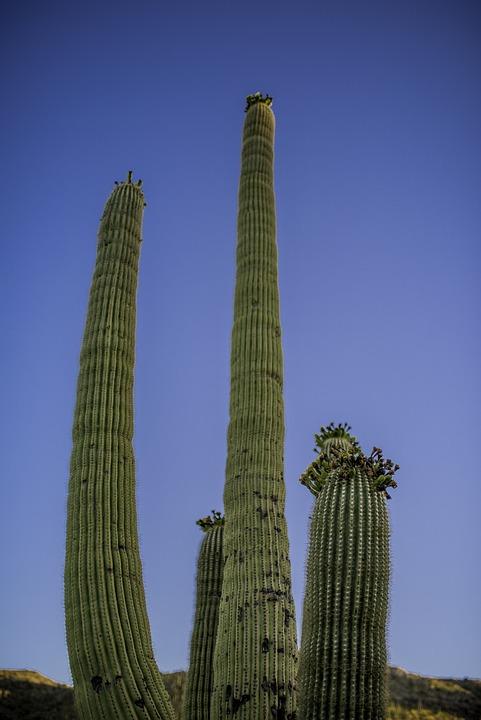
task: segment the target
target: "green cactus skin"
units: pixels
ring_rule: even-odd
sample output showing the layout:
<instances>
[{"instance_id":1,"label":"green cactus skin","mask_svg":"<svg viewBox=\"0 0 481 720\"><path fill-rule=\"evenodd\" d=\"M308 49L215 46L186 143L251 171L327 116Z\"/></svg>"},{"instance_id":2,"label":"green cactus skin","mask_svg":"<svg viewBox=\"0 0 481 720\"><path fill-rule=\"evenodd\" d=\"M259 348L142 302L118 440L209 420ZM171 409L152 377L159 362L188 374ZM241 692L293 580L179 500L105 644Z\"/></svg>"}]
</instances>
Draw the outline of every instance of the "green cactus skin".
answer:
<instances>
[{"instance_id":1,"label":"green cactus skin","mask_svg":"<svg viewBox=\"0 0 481 720\"><path fill-rule=\"evenodd\" d=\"M213 513L213 517L204 518L198 521L205 534L200 549L197 565L196 598L196 607L191 641L189 670L187 676L183 707L183 720L210 720L210 709L212 686L212 666L218 622L218 611L222 586L223 566L223 546L224 518L218 513Z\"/></svg>"},{"instance_id":2,"label":"green cactus skin","mask_svg":"<svg viewBox=\"0 0 481 720\"><path fill-rule=\"evenodd\" d=\"M67 538L65 573L65 599L67 642L77 708L80 720L125 720L135 718L173 720L174 713L160 674L154 660L143 587L136 518L134 457L132 444L133 428L133 395L137 277L144 199L139 183L133 185L130 172L127 181L120 183L108 200L100 223L96 262L81 353L73 431L73 446L68 497Z\"/></svg>"},{"instance_id":3,"label":"green cactus skin","mask_svg":"<svg viewBox=\"0 0 481 720\"><path fill-rule=\"evenodd\" d=\"M303 618L299 673L299 717L303 720L383 720L385 716L387 658L386 643L389 579L389 522L385 499L387 485L395 485L391 475L397 468L377 454L376 447L369 458L365 457L356 440L347 434L324 446L319 463L314 462L301 479L316 495L311 524ZM325 469L330 463L332 471L325 476ZM380 473L386 484L379 484Z\"/></svg>"},{"instance_id":4,"label":"green cactus skin","mask_svg":"<svg viewBox=\"0 0 481 720\"><path fill-rule=\"evenodd\" d=\"M224 573L214 665L214 683L211 708L211 720L222 720L234 715L241 720L294 720L296 704L297 645L287 530L284 514L285 490L283 471L284 424L282 387L283 369L280 331L273 170L274 117L268 103L256 102L248 105L244 128L238 218L237 268L231 352L231 389L225 488Z\"/></svg>"}]
</instances>

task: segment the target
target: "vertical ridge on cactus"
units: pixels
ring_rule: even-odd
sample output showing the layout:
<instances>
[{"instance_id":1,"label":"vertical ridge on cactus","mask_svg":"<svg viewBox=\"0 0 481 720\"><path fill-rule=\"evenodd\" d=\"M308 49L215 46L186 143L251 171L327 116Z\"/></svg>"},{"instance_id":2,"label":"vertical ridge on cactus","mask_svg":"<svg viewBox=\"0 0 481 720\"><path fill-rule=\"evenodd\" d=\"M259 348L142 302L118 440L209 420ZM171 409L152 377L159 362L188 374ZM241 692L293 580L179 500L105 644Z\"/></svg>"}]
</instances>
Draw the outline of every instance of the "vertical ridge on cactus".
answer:
<instances>
[{"instance_id":1,"label":"vertical ridge on cactus","mask_svg":"<svg viewBox=\"0 0 481 720\"><path fill-rule=\"evenodd\" d=\"M231 352L230 416L225 488L224 571L214 663L214 681L211 708L211 720L220 720L235 714L239 720L294 720L296 707L295 681L297 666L297 646L286 521L284 516L285 490L283 470L284 422L282 386L283 368L279 311L275 207L273 183L274 116L270 107L272 99L257 93L248 97L244 127L238 215L237 265Z\"/></svg>"},{"instance_id":2,"label":"vertical ridge on cactus","mask_svg":"<svg viewBox=\"0 0 481 720\"><path fill-rule=\"evenodd\" d=\"M196 593L196 603L194 621L191 639L189 669L187 675L183 706L183 720L210 720L210 707L212 687L212 667L218 621L218 611L222 586L223 564L223 544L224 518L213 510L212 516L200 519L197 523L205 533L202 541L197 564Z\"/></svg>"},{"instance_id":3,"label":"vertical ridge on cactus","mask_svg":"<svg viewBox=\"0 0 481 720\"><path fill-rule=\"evenodd\" d=\"M369 457L365 456L355 438L344 427L331 425L316 436L319 455L300 479L316 496L311 525L306 580L299 673L299 714L302 720L383 720L385 716L386 675L387 669L386 634L389 580L389 522L385 499L388 487L396 487L393 474L399 468L383 458L380 450L375 447Z\"/></svg>"},{"instance_id":4,"label":"vertical ridge on cactus","mask_svg":"<svg viewBox=\"0 0 481 720\"><path fill-rule=\"evenodd\" d=\"M73 445L68 496L67 537L65 572L65 601L67 642L78 713L82 720L147 718L173 720L173 709L154 659L143 587L136 518L133 438L133 396L137 278L144 198L139 183L133 184L130 172L128 179L117 186L106 203L99 230L96 261L81 352L73 430Z\"/></svg>"}]
</instances>

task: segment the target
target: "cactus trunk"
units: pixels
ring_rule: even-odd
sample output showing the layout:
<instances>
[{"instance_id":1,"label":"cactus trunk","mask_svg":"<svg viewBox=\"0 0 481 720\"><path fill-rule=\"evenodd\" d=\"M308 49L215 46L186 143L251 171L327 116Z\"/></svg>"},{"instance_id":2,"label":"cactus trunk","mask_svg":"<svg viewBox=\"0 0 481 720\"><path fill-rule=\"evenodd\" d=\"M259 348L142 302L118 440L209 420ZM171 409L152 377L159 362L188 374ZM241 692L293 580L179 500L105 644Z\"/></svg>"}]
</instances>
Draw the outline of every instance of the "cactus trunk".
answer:
<instances>
[{"instance_id":1,"label":"cactus trunk","mask_svg":"<svg viewBox=\"0 0 481 720\"><path fill-rule=\"evenodd\" d=\"M385 716L385 687L387 668L386 639L389 575L389 524L385 498L386 490L376 482L380 466L364 456L356 443L349 449L337 438L325 453L322 462L312 465L301 480L317 495L311 522L299 672L299 715L302 720L383 720ZM394 484L391 474L383 476L386 484ZM330 464L331 473L324 472Z\"/></svg>"},{"instance_id":2,"label":"cactus trunk","mask_svg":"<svg viewBox=\"0 0 481 720\"><path fill-rule=\"evenodd\" d=\"M135 344L136 292L141 228L144 200L139 184L132 184L130 172L128 179L117 187L107 202L100 226L96 262L81 353L73 431L73 446L68 497L67 540L65 574L65 598L67 641L77 709L81 720L148 718L173 720L174 714L160 674L154 660L142 580L136 517L134 456L132 444L133 428L133 380Z\"/></svg>"},{"instance_id":3,"label":"cactus trunk","mask_svg":"<svg viewBox=\"0 0 481 720\"><path fill-rule=\"evenodd\" d=\"M285 493L283 470L284 423L282 390L283 374L278 288L275 207L273 184L274 117L270 107L270 98L250 96L244 128L238 218L237 266L231 353L231 385L225 491L224 572L214 664L214 683L211 710L212 720L220 720L235 714L239 720L285 720L296 717L295 681L297 660L296 634L287 531L284 513Z\"/></svg>"},{"instance_id":4,"label":"cactus trunk","mask_svg":"<svg viewBox=\"0 0 481 720\"><path fill-rule=\"evenodd\" d=\"M187 676L183 707L183 720L211 720L210 708L212 687L212 666L218 622L218 611L222 586L223 566L223 538L224 528L223 523L214 523L204 529L206 533L202 542L197 563L196 606L191 642L189 670Z\"/></svg>"}]
</instances>

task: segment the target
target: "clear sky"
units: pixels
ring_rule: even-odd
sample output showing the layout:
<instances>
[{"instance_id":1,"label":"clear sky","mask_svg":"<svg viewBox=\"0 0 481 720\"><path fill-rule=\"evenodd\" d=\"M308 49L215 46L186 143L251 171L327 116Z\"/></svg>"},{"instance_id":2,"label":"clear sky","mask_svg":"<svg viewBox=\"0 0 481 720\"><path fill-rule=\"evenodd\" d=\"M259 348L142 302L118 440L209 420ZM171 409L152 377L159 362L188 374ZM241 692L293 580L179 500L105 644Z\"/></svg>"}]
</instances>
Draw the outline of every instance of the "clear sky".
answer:
<instances>
[{"instance_id":1,"label":"clear sky","mask_svg":"<svg viewBox=\"0 0 481 720\"><path fill-rule=\"evenodd\" d=\"M287 515L297 610L300 622L311 496L297 479L313 457L312 433L329 420L350 422L366 451L376 444L402 466L390 506L392 525L392 584L389 634L390 662L415 672L443 676L481 676L480 386L481 74L481 5L475 0L212 2L111 1L54 2L11 2L2 17L1 186L1 376L2 383L0 541L1 554L0 667L31 667L62 681L70 681L63 618L63 573L67 482L78 360L95 253L98 221L114 183L130 170L143 179L146 201L139 286L135 404L139 523L147 599L157 660L162 671L186 667L194 597L195 560L201 534L194 521L222 503L228 412L229 350L233 295L236 207L244 97L258 90L274 96L280 285L285 365Z\"/></svg>"}]
</instances>

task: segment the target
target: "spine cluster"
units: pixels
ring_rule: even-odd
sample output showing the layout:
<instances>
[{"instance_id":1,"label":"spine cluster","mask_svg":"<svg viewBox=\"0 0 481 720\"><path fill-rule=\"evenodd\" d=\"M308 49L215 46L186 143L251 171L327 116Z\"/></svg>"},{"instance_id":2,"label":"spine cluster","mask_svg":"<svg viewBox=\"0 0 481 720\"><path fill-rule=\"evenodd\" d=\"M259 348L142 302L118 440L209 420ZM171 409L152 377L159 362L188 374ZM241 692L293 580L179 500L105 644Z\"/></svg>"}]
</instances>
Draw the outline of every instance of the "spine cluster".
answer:
<instances>
[{"instance_id":1,"label":"spine cluster","mask_svg":"<svg viewBox=\"0 0 481 720\"><path fill-rule=\"evenodd\" d=\"M100 226L96 262L81 353L73 431L73 446L68 496L67 541L65 575L65 597L67 641L79 717L83 720L147 718L173 720L173 711L160 674L154 660L143 588L136 519L134 454L132 445L133 427L133 397L137 277L144 198L139 184L133 185L130 173L128 180L118 185L107 202Z\"/></svg>"},{"instance_id":2,"label":"spine cluster","mask_svg":"<svg viewBox=\"0 0 481 720\"><path fill-rule=\"evenodd\" d=\"M225 491L224 572L214 664L214 683L211 710L212 720L222 720L235 714L240 720L274 718L285 720L295 718L295 683L297 660L296 632L286 523L284 514L285 490L283 470L284 420L282 391L283 373L278 287L275 208L273 182L274 115L266 102L255 102L248 106L244 128L238 216L237 267L231 354L231 385Z\"/></svg>"}]
</instances>

